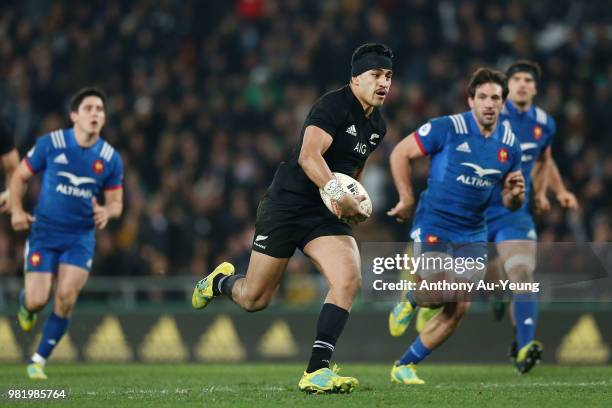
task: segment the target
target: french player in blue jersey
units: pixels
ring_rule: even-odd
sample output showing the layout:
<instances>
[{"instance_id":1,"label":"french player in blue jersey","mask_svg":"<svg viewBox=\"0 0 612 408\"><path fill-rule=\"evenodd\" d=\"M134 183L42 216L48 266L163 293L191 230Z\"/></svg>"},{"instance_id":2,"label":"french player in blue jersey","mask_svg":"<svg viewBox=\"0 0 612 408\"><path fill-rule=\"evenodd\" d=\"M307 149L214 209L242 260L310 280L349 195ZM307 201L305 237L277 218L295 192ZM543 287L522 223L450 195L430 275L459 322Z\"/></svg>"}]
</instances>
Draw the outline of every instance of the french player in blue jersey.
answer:
<instances>
[{"instance_id":1,"label":"french player in blue jersey","mask_svg":"<svg viewBox=\"0 0 612 408\"><path fill-rule=\"evenodd\" d=\"M532 215L533 211L547 211L550 207L546 194L549 184L563 208L577 208L577 198L565 188L551 153L551 144L556 128L553 118L533 103L541 76L541 69L537 63L523 60L513 63L507 71L509 95L501 114L500 120L510 126L520 142L522 153L522 170L525 178L526 194L527 198L519 210L512 212L503 206L498 194L494 195L486 212L488 232L488 241L496 243L498 258L490 263L490 274L495 275L503 271L511 282L532 282L536 263L536 242L537 236ZM535 340L537 317L537 294L527 291L517 291L513 293L512 312L515 329L515 340L511 347L511 354L520 373L527 373L540 360L543 347L541 343ZM532 187L535 204L529 198Z\"/></svg>"},{"instance_id":2,"label":"french player in blue jersey","mask_svg":"<svg viewBox=\"0 0 612 408\"><path fill-rule=\"evenodd\" d=\"M449 256L455 259L471 257L475 262L470 275L458 273L453 277L458 282L477 279L483 275L486 261L486 232L485 211L493 194L500 194L503 205L513 210L519 209L524 200L524 181L520 166L521 151L518 141L509 128L498 120L507 92L506 78L503 73L480 67L472 76L467 88L470 111L454 115L433 119L401 141L390 155L390 165L400 202L387 214L402 222L410 218L414 202L410 173L410 161L426 155L432 157L427 189L421 194L413 222L411 236L415 241L415 258L419 253L432 258ZM396 305L389 317L389 328L392 335L398 336L404 333L418 307L442 307L441 313L431 319L417 338L391 370L391 381L405 384L421 384L425 382L417 376L415 366L439 346L453 333L469 307L469 297L465 291L446 291L442 294L417 290L407 292L403 301ZM449 277L444 268L417 271L418 279L429 281Z\"/></svg>"},{"instance_id":3,"label":"french player in blue jersey","mask_svg":"<svg viewBox=\"0 0 612 408\"><path fill-rule=\"evenodd\" d=\"M104 229L110 219L120 217L123 206L122 202L123 164L120 155L99 135L106 121L104 92L96 88L83 88L72 97L70 108L70 118L74 125L71 129L56 130L38 138L35 145L19 165L10 182L11 200L11 224L16 231L31 230L26 243L24 260L25 288L21 293L18 320L23 330L30 331L36 322L36 314L48 303L54 279L56 286L52 312L43 328L40 343L27 368L28 376L33 379L47 379L44 370L46 361L67 330L70 316L80 292L87 281L92 264L95 244L95 228ZM22 200L25 184L31 177L42 172L42 186L33 216L24 210Z\"/></svg>"}]
</instances>

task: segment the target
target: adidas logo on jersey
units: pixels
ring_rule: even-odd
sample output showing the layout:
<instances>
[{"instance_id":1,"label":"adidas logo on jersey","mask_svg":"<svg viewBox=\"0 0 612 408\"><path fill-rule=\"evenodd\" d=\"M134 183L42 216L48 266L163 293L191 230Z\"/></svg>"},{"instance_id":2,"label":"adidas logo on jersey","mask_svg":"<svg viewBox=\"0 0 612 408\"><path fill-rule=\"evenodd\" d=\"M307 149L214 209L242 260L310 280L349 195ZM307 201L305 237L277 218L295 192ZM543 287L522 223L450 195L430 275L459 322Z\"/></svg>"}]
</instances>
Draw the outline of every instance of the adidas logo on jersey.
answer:
<instances>
[{"instance_id":1,"label":"adidas logo on jersey","mask_svg":"<svg viewBox=\"0 0 612 408\"><path fill-rule=\"evenodd\" d=\"M346 129L346 133L347 133L353 136L357 136L357 132L356 131L355 125L351 125Z\"/></svg>"},{"instance_id":2,"label":"adidas logo on jersey","mask_svg":"<svg viewBox=\"0 0 612 408\"><path fill-rule=\"evenodd\" d=\"M467 153L471 153L471 150L469 145L467 141L458 146L456 149L458 151Z\"/></svg>"},{"instance_id":3,"label":"adidas logo on jersey","mask_svg":"<svg viewBox=\"0 0 612 408\"><path fill-rule=\"evenodd\" d=\"M54 159L54 163L63 164L67 164L69 163L67 158L65 154L63 153L59 155Z\"/></svg>"}]
</instances>

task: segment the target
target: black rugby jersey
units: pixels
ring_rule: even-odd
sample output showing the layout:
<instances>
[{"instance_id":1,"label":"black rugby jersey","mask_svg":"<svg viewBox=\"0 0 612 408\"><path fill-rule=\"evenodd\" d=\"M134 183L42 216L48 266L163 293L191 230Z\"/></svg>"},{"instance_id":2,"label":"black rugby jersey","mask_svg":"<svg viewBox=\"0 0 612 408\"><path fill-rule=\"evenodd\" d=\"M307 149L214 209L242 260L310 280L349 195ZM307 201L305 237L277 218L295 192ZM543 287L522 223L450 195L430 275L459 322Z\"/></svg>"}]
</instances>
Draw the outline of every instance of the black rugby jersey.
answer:
<instances>
[{"instance_id":1,"label":"black rugby jersey","mask_svg":"<svg viewBox=\"0 0 612 408\"><path fill-rule=\"evenodd\" d=\"M314 202L322 205L318 188L308 177L298 163L299 156L303 141L305 129L311 125L321 128L333 138L332 144L322 156L332 172L338 172L346 174L354 178L369 156L381 142L386 133L386 125L378 109L376 107L368 119L361 105L348 85L340 89L329 92L317 100L311 109L303 125L299 142L288 161L281 163L268 192L274 199L284 192L294 193L281 195L285 198L297 195L297 198Z\"/></svg>"}]
</instances>

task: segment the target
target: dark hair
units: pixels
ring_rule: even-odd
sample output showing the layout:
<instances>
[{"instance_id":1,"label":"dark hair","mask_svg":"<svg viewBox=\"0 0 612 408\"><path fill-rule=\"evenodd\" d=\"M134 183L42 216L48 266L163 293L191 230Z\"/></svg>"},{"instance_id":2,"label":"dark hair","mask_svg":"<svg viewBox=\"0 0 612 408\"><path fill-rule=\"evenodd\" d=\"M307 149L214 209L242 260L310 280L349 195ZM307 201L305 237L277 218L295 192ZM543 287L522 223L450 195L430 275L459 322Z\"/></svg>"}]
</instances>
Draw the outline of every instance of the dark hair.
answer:
<instances>
[{"instance_id":1,"label":"dark hair","mask_svg":"<svg viewBox=\"0 0 612 408\"><path fill-rule=\"evenodd\" d=\"M78 111L80 105L85 98L91 96L99 97L102 100L103 104L106 104L106 94L100 88L94 87L87 87L81 89L76 93L72 97L70 103L70 111L74 112Z\"/></svg>"},{"instance_id":2,"label":"dark hair","mask_svg":"<svg viewBox=\"0 0 612 408\"><path fill-rule=\"evenodd\" d=\"M392 59L393 57L393 52L391 48L384 44L376 43L367 43L361 45L355 49L352 55L351 62L352 66L358 60L362 58L365 54L370 54L382 56Z\"/></svg>"},{"instance_id":3,"label":"dark hair","mask_svg":"<svg viewBox=\"0 0 612 408\"><path fill-rule=\"evenodd\" d=\"M540 65L536 62L528 60L518 60L510 65L506 71L506 75L508 79L518 72L526 72L532 74L533 78L536 83L540 81L541 77L541 69Z\"/></svg>"},{"instance_id":4,"label":"dark hair","mask_svg":"<svg viewBox=\"0 0 612 408\"><path fill-rule=\"evenodd\" d=\"M481 67L475 71L470 79L469 83L467 87L467 91L470 98L475 98L476 88L484 84L489 83L499 84L502 88L502 98L505 100L508 94L507 78L506 78L505 74L499 71L487 68Z\"/></svg>"}]
</instances>

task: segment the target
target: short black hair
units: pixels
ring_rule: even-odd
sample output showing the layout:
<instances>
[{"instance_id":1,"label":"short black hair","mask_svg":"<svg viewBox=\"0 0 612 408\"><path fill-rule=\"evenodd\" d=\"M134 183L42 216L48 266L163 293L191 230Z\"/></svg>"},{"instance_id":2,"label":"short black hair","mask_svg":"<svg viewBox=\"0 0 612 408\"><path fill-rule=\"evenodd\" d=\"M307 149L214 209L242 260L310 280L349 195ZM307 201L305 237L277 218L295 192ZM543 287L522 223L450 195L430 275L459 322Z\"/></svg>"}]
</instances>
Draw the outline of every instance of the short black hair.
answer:
<instances>
[{"instance_id":1,"label":"short black hair","mask_svg":"<svg viewBox=\"0 0 612 408\"><path fill-rule=\"evenodd\" d=\"M502 98L505 100L508 94L508 90L507 81L506 75L500 71L494 70L489 68L481 67L476 70L471 77L467 87L467 91L470 98L475 98L476 88L484 84L489 83L494 83L500 85L502 88Z\"/></svg>"},{"instance_id":2,"label":"short black hair","mask_svg":"<svg viewBox=\"0 0 612 408\"><path fill-rule=\"evenodd\" d=\"M70 103L70 112L77 112L82 101L87 97L92 96L99 97L102 101L105 106L107 97L103 90L97 87L85 87L76 92L72 97Z\"/></svg>"},{"instance_id":3,"label":"short black hair","mask_svg":"<svg viewBox=\"0 0 612 408\"><path fill-rule=\"evenodd\" d=\"M387 57L393 59L393 53L392 49L388 46L384 44L378 43L365 43L356 48L353 53L351 59L352 66L357 60L361 59L364 55L369 54L373 54Z\"/></svg>"},{"instance_id":4,"label":"short black hair","mask_svg":"<svg viewBox=\"0 0 612 408\"><path fill-rule=\"evenodd\" d=\"M529 60L518 60L511 64L506 71L506 75L508 79L516 73L519 72L526 72L531 73L535 82L539 82L541 78L541 67L537 62Z\"/></svg>"}]
</instances>

